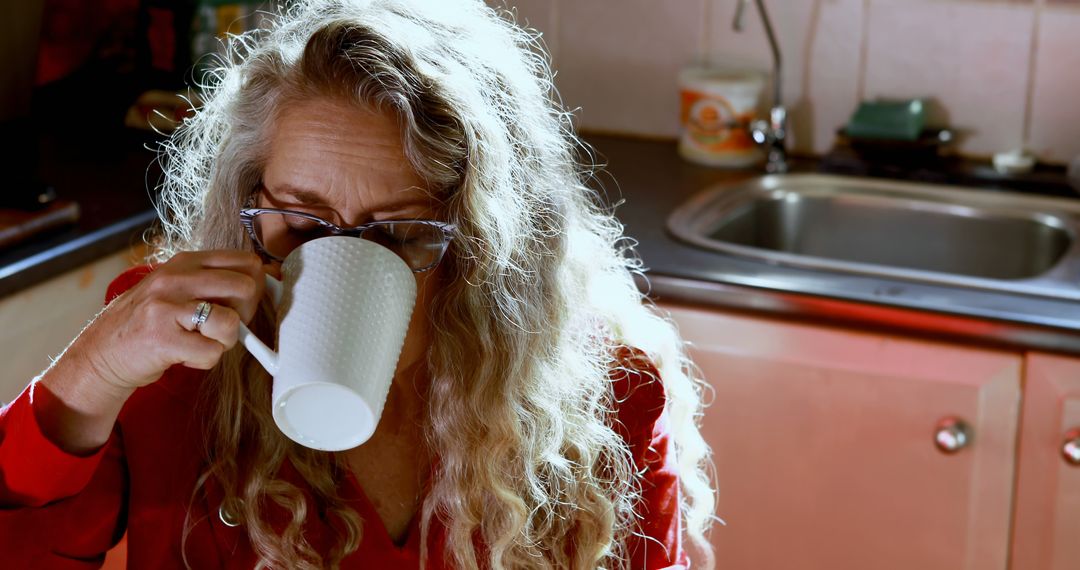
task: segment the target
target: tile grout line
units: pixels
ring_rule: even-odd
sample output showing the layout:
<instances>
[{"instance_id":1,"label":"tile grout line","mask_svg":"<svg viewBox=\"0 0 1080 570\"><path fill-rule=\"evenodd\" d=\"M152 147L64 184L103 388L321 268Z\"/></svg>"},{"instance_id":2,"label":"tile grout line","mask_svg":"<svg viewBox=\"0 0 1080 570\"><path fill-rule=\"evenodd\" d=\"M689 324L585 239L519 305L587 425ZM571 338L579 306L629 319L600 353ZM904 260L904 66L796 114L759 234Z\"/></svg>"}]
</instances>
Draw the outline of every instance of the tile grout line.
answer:
<instances>
[{"instance_id":1,"label":"tile grout line","mask_svg":"<svg viewBox=\"0 0 1080 570\"><path fill-rule=\"evenodd\" d=\"M818 34L820 30L823 9L822 0L813 0L811 8L812 12L809 18L809 24L806 37L803 47L803 56L800 63L802 67L800 81L800 97L806 100L810 99L811 84L812 80L811 75L814 62L814 51L817 44Z\"/></svg>"},{"instance_id":2,"label":"tile grout line","mask_svg":"<svg viewBox=\"0 0 1080 570\"><path fill-rule=\"evenodd\" d=\"M1021 142L1022 149L1027 150L1031 141L1034 91L1037 68L1037 61L1042 12L1045 4L1045 0L1035 0L1032 24L1028 66L1026 77L1026 86L1023 121L1022 125Z\"/></svg>"},{"instance_id":3,"label":"tile grout line","mask_svg":"<svg viewBox=\"0 0 1080 570\"><path fill-rule=\"evenodd\" d=\"M562 39L561 34L561 22L559 6L559 0L551 0L547 14L551 40L548 44L550 63L552 75L552 83L551 87L554 95L557 99L560 113L568 113L568 122L573 130L580 130L580 114L571 112L557 83L561 61L560 56Z\"/></svg>"},{"instance_id":4,"label":"tile grout line","mask_svg":"<svg viewBox=\"0 0 1080 570\"><path fill-rule=\"evenodd\" d=\"M859 59L857 75L856 92L857 104L862 102L865 98L866 82L866 77L868 61L869 28L870 22L871 0L862 0L863 7L862 20L860 34Z\"/></svg>"},{"instance_id":5,"label":"tile grout line","mask_svg":"<svg viewBox=\"0 0 1080 570\"><path fill-rule=\"evenodd\" d=\"M549 22L552 32L553 46L549 47L553 67L556 65L561 47L561 28L560 5L560 0L552 0L548 14Z\"/></svg>"},{"instance_id":6,"label":"tile grout line","mask_svg":"<svg viewBox=\"0 0 1080 570\"><path fill-rule=\"evenodd\" d=\"M704 0L703 5L703 32L701 41L699 62L706 67L711 66L712 62L711 46L712 42L712 24L711 19L716 0Z\"/></svg>"}]
</instances>

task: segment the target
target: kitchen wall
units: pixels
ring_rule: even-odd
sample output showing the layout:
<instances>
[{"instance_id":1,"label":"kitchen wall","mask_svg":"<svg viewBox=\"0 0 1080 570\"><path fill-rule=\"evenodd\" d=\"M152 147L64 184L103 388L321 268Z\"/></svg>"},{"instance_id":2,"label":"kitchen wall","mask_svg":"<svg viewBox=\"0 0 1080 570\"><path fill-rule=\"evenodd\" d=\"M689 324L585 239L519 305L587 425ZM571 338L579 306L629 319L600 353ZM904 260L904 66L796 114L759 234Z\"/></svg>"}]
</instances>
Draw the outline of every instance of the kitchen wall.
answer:
<instances>
[{"instance_id":1,"label":"kitchen wall","mask_svg":"<svg viewBox=\"0 0 1080 570\"><path fill-rule=\"evenodd\" d=\"M931 97L931 120L958 130L960 152L978 157L1025 146L1045 161L1065 163L1080 152L1080 0L766 0L784 57L783 96L791 115L795 151L820 154L830 149L836 129L845 124L860 100L881 97ZM556 84L568 108L579 107L579 128L586 130L668 138L678 133L677 73L685 66L697 62L729 67L771 69L771 56L757 12L749 5L743 33L731 30L737 0L506 0L517 9L518 19L539 30L555 61ZM501 0L488 0L489 4L502 6Z\"/></svg>"},{"instance_id":2,"label":"kitchen wall","mask_svg":"<svg viewBox=\"0 0 1080 570\"><path fill-rule=\"evenodd\" d=\"M0 322L11 326L0 328L0 355L4 356L3 366L0 370L0 406L16 398L29 382L48 367L53 359L60 355L93 317L102 309L108 283L126 269L144 258L146 252L141 245L132 249L118 252L52 278L31 288L23 290L0 299Z\"/></svg>"}]
</instances>

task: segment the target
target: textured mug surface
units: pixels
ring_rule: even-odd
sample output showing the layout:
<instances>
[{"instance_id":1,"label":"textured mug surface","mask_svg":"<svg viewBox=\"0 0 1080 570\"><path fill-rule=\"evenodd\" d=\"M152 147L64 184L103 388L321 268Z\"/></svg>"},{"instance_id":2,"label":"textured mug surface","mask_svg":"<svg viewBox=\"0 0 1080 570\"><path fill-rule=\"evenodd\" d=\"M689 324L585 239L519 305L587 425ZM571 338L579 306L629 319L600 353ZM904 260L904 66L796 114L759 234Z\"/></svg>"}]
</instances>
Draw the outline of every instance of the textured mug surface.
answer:
<instances>
[{"instance_id":1,"label":"textured mug surface","mask_svg":"<svg viewBox=\"0 0 1080 570\"><path fill-rule=\"evenodd\" d=\"M280 430L298 443L318 450L338 451L358 446L372 436L378 423L405 339L416 296L416 280L408 265L389 249L361 238L336 236L309 241L290 254L282 264L283 292L278 309L278 369L273 381L273 416Z\"/></svg>"}]
</instances>

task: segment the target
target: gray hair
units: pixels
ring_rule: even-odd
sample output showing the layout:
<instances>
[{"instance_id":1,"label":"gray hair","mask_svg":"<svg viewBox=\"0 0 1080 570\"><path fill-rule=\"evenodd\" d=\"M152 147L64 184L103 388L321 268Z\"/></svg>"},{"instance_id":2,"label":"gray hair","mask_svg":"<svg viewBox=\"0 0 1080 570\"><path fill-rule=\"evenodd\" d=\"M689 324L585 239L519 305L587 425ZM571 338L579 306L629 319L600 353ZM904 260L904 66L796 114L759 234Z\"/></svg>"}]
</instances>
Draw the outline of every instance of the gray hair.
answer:
<instances>
[{"instance_id":1,"label":"gray hair","mask_svg":"<svg viewBox=\"0 0 1080 570\"><path fill-rule=\"evenodd\" d=\"M489 548L487 567L625 567L625 541L636 527L639 484L627 443L612 429L611 356L616 345L641 347L661 371L682 486L681 509L688 537L702 550L703 567L713 562L705 537L714 500L707 473L708 450L697 428L702 383L673 326L642 298L632 276L642 270L616 219L586 182L594 174L590 150L578 138L554 91L549 61L535 35L513 24L512 19L477 0L304 0L291 3L268 28L235 37L204 89L204 105L165 143L160 236L153 255L163 260L181 250L215 248L251 249L238 222L238 211L262 176L271 125L290 102L326 96L374 108L397 117L407 158L460 234L443 260L448 278L429 315L435 338L426 360L432 377L425 437L441 458L421 516L424 537L434 516L446 522L448 553L460 568L478 568L472 539L478 532ZM227 502L242 506L247 530L263 565L318 568L327 564L299 532L307 507L299 490L275 477L286 458L306 477L319 503L345 521L347 531L328 561L333 566L360 544L361 521L336 495L334 477L345 467L340 459L294 446L272 427L266 374L239 347L227 353L204 387L212 421L207 427L210 467L200 482L213 478L224 487ZM283 535L275 537L260 506L267 498L287 507L294 517ZM254 326L273 327L266 306Z\"/></svg>"}]
</instances>

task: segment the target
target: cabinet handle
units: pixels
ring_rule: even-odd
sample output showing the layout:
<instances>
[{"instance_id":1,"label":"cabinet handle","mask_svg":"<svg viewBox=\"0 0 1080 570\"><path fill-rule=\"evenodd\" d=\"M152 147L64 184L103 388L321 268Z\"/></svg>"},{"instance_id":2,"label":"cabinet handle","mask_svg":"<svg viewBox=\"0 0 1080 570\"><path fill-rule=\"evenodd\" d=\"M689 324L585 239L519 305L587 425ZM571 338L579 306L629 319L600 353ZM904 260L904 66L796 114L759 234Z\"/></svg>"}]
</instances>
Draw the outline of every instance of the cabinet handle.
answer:
<instances>
[{"instance_id":1,"label":"cabinet handle","mask_svg":"<svg viewBox=\"0 0 1080 570\"><path fill-rule=\"evenodd\" d=\"M1080 466L1080 428L1075 428L1066 433L1065 440L1062 450L1063 455L1067 463L1074 466Z\"/></svg>"},{"instance_id":2,"label":"cabinet handle","mask_svg":"<svg viewBox=\"0 0 1080 570\"><path fill-rule=\"evenodd\" d=\"M936 427L935 438L935 443L938 449L944 453L949 454L955 453L966 447L970 444L972 437L970 427L962 420L955 418L947 418L940 421Z\"/></svg>"}]
</instances>

